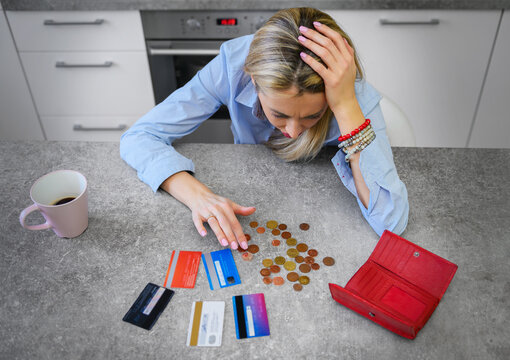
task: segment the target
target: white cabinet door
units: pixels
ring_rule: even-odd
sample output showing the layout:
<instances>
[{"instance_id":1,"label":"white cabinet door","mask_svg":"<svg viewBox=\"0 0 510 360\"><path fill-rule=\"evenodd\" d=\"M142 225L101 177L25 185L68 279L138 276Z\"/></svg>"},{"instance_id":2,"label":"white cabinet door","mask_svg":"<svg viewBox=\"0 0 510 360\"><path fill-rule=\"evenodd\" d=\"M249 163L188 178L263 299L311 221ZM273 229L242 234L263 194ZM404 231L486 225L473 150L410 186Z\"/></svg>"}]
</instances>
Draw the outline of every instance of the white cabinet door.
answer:
<instances>
[{"instance_id":1,"label":"white cabinet door","mask_svg":"<svg viewBox=\"0 0 510 360\"><path fill-rule=\"evenodd\" d=\"M510 148L510 36L510 13L505 11L501 22L490 65L470 140L469 147L497 148Z\"/></svg>"},{"instance_id":2,"label":"white cabinet door","mask_svg":"<svg viewBox=\"0 0 510 360\"><path fill-rule=\"evenodd\" d=\"M401 107L408 117L415 132L417 146L434 147L465 147L480 91L497 27L501 11L451 11L407 10L327 11L351 37L360 55L367 80ZM400 22L431 22L431 24L397 24ZM388 22L384 26L381 21Z\"/></svg>"},{"instance_id":3,"label":"white cabinet door","mask_svg":"<svg viewBox=\"0 0 510 360\"><path fill-rule=\"evenodd\" d=\"M30 94L27 84L11 35L4 13L1 9L0 12L0 140L44 140L43 134Z\"/></svg>"}]
</instances>

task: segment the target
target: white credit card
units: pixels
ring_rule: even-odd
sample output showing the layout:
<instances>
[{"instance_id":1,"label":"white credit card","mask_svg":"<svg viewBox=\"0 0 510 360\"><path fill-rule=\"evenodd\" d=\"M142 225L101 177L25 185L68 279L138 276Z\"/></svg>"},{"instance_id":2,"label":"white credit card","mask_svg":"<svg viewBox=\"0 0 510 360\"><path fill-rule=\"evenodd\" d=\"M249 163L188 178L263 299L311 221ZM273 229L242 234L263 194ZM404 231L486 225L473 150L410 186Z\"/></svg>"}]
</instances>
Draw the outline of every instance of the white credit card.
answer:
<instances>
[{"instance_id":1,"label":"white credit card","mask_svg":"<svg viewBox=\"0 0 510 360\"><path fill-rule=\"evenodd\" d=\"M187 344L189 346L221 346L222 338L225 303L222 301L197 301L193 303L188 331Z\"/></svg>"}]
</instances>

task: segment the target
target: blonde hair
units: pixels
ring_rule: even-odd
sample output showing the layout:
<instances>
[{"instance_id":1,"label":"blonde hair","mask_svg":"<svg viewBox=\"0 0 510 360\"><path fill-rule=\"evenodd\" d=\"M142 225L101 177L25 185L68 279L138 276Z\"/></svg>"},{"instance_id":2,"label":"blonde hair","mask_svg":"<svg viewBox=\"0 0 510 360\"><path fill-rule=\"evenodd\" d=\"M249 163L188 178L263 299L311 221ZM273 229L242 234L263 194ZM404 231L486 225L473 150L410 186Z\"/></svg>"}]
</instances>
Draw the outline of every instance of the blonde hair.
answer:
<instances>
[{"instance_id":1,"label":"blonde hair","mask_svg":"<svg viewBox=\"0 0 510 360\"><path fill-rule=\"evenodd\" d=\"M276 91L284 91L294 88L298 90L296 97L306 93L317 93L325 91L324 80L314 70L301 59L300 53L304 52L323 64L321 59L302 45L297 39L300 34L299 27L303 26L314 29L313 22L317 21L326 25L340 34L346 39L350 46L354 48L351 39L328 14L313 8L302 7L281 10L271 17L255 34L245 61L244 71L253 78L257 92L270 93ZM312 127L295 139L287 138L282 134L272 136L266 144L278 156L286 161L305 160L311 160L318 154L326 138L330 122L333 116L332 111L328 108L320 120ZM355 61L357 69L357 78L361 79L363 75L359 60L355 51Z\"/></svg>"}]
</instances>

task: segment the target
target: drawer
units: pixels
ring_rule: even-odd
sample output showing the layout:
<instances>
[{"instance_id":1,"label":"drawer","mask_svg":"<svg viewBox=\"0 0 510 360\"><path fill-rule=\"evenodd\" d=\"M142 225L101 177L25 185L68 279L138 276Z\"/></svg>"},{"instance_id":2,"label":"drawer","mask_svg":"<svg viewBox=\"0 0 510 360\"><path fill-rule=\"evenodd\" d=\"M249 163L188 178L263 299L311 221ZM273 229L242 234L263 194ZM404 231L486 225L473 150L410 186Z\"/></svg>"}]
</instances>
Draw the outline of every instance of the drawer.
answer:
<instances>
[{"instance_id":1,"label":"drawer","mask_svg":"<svg viewBox=\"0 0 510 360\"><path fill-rule=\"evenodd\" d=\"M140 15L138 11L103 11L99 12L79 11L53 11L49 12L31 11L7 11L6 13L19 51L111 51L120 50L124 51L137 50L145 50L145 46Z\"/></svg>"},{"instance_id":2,"label":"drawer","mask_svg":"<svg viewBox=\"0 0 510 360\"><path fill-rule=\"evenodd\" d=\"M38 112L42 116L84 115L93 116L142 115L155 106L146 52L98 52L34 53L20 53L22 61Z\"/></svg>"},{"instance_id":3,"label":"drawer","mask_svg":"<svg viewBox=\"0 0 510 360\"><path fill-rule=\"evenodd\" d=\"M84 117L76 116L72 117L62 116L56 116L52 117L41 117L41 121L47 137L47 140L60 141L120 141L120 136L140 117L136 116L127 116L121 117L117 116L109 117Z\"/></svg>"}]
</instances>

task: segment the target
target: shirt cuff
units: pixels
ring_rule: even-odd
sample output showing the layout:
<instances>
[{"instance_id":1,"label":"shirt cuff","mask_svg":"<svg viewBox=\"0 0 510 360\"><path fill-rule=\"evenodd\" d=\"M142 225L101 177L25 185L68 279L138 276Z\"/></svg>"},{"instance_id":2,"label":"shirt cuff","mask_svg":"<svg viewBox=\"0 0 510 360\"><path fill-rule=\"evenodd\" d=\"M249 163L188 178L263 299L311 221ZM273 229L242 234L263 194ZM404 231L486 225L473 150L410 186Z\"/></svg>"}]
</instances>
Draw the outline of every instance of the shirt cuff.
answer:
<instances>
[{"instance_id":1,"label":"shirt cuff","mask_svg":"<svg viewBox=\"0 0 510 360\"><path fill-rule=\"evenodd\" d=\"M146 167L146 170L142 173L138 173L139 178L150 186L154 193L158 190L161 184L169 177L181 171L188 171L194 173L194 165L192 161L183 157L177 161L174 157L159 159Z\"/></svg>"}]
</instances>

